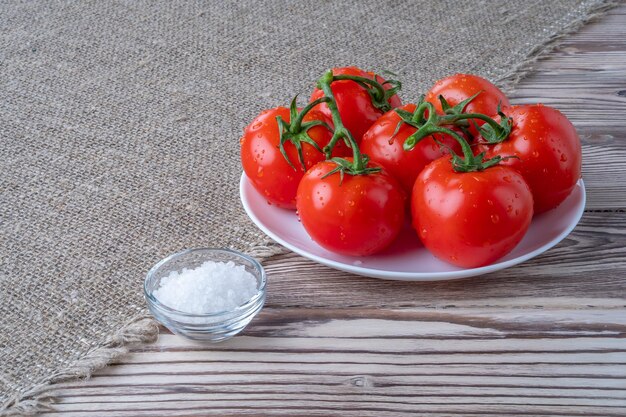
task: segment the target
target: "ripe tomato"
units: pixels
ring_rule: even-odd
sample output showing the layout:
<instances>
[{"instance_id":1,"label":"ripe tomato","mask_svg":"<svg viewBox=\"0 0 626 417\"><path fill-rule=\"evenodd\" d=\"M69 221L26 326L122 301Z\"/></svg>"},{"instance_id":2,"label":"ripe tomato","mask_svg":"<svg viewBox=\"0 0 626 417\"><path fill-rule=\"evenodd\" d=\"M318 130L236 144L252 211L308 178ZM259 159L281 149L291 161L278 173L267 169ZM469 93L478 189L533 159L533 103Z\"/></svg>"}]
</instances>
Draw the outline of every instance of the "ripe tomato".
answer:
<instances>
[{"instance_id":1,"label":"ripe tomato","mask_svg":"<svg viewBox=\"0 0 626 417\"><path fill-rule=\"evenodd\" d=\"M398 235L404 223L405 205L404 194L396 180L384 171L363 175L355 175L345 174L342 181L339 171L322 178L338 166L333 162L326 161L317 164L306 173L299 184L297 195L297 212L304 227L313 240L326 249L339 254L354 256L362 256L374 254L388 247Z\"/></svg>"},{"instance_id":2,"label":"ripe tomato","mask_svg":"<svg viewBox=\"0 0 626 417\"><path fill-rule=\"evenodd\" d=\"M349 80L338 80L332 82L331 88L336 101L340 116L345 126L353 136L358 144L366 130L385 112L375 107L369 94L365 88L355 81ZM385 82L384 78L372 72L367 72L355 67L333 68L333 75L352 75L367 78L378 81L381 84ZM401 106L401 101L397 95L393 95L389 100L390 107L395 108ZM312 93L310 101L313 101L324 96L324 92L317 87ZM327 105L324 103L317 106L318 109L331 118L331 113ZM383 87L388 90L393 87L386 83Z\"/></svg>"},{"instance_id":3,"label":"ripe tomato","mask_svg":"<svg viewBox=\"0 0 626 417\"><path fill-rule=\"evenodd\" d=\"M480 145L478 151L485 151L488 158L494 155L509 156L518 156L501 162L519 171L529 185L534 197L534 213L538 214L556 207L569 196L581 175L582 152L579 137L574 127L568 119L556 109L538 104L517 106L507 109L506 114L513 119L512 130L507 140L495 145Z\"/></svg>"},{"instance_id":4,"label":"ripe tomato","mask_svg":"<svg viewBox=\"0 0 626 417\"><path fill-rule=\"evenodd\" d=\"M410 194L417 176L427 164L444 155L447 151L441 148L432 137L422 139L411 151L404 151L403 145L407 137L416 132L416 128L407 124L402 124L394 138L394 133L401 118L394 110L390 110L377 120L364 135L360 145L361 151L370 157L372 161L379 163L383 168L400 182L407 195ZM460 146L454 138L443 134L436 134L435 137L442 143L450 147L456 152L460 152ZM416 110L416 104L407 104L399 108L412 113Z\"/></svg>"},{"instance_id":5,"label":"ripe tomato","mask_svg":"<svg viewBox=\"0 0 626 417\"><path fill-rule=\"evenodd\" d=\"M290 110L284 106L262 112L244 130L244 136L240 139L241 151L241 159L244 171L256 190L266 198L268 202L282 208L295 209L295 201L297 188L300 180L304 174L304 170L298 158L297 150L293 143L288 141L284 144L284 148L295 169L286 161L279 149L280 137L279 127L275 117L281 116L286 122L290 122ZM326 158L324 154L307 143L302 143L302 150L304 162L307 169ZM330 140L333 134L323 126L314 126L307 131L309 135L322 149ZM314 109L304 116L304 121L320 120L328 122L325 115ZM338 144L334 151L335 156L344 156L349 151L343 142Z\"/></svg>"},{"instance_id":6,"label":"ripe tomato","mask_svg":"<svg viewBox=\"0 0 626 417\"><path fill-rule=\"evenodd\" d=\"M434 105L438 113L444 113L439 98L441 94L452 107L480 92L480 94L469 103L465 108L465 113L480 113L488 115L496 115L499 103L502 108L510 105L509 101L505 94L493 84L487 80L478 76L469 74L457 74L442 79L436 82L432 88L426 93L426 100ZM470 123L469 130L473 135L477 135L478 133L473 123ZM485 122L481 120L474 120L478 126L482 126Z\"/></svg>"},{"instance_id":7,"label":"ripe tomato","mask_svg":"<svg viewBox=\"0 0 626 417\"><path fill-rule=\"evenodd\" d=\"M528 229L533 213L533 199L529 188L521 175L510 167L497 165L481 171L462 173L454 171L449 157L443 157L428 165L417 178L412 193L412 210L413 225L425 247L440 259L460 267L469 268L484 266L494 262L511 251L520 241Z\"/></svg>"}]
</instances>

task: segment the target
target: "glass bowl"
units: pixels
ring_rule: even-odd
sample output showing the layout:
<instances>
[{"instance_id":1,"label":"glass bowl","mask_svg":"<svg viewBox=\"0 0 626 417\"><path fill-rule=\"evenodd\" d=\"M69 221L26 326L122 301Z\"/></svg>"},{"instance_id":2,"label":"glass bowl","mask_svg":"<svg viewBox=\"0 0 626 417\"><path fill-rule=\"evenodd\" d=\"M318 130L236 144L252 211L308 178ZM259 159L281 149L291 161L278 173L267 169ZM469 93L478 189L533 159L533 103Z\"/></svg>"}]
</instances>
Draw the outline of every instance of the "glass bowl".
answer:
<instances>
[{"instance_id":1,"label":"glass bowl","mask_svg":"<svg viewBox=\"0 0 626 417\"><path fill-rule=\"evenodd\" d=\"M172 332L192 340L211 342L219 342L232 337L243 330L263 307L266 296L266 274L260 263L245 254L229 249L206 248L188 249L171 255L157 263L147 274L144 284L144 294L150 311L157 320ZM196 269L206 261L223 262L231 261L236 265L241 265L256 278L258 291L253 297L244 304L232 310L205 314L195 314L183 312L164 305L154 295L154 291L160 287L161 280L166 277L173 271L181 272L183 268Z\"/></svg>"}]
</instances>

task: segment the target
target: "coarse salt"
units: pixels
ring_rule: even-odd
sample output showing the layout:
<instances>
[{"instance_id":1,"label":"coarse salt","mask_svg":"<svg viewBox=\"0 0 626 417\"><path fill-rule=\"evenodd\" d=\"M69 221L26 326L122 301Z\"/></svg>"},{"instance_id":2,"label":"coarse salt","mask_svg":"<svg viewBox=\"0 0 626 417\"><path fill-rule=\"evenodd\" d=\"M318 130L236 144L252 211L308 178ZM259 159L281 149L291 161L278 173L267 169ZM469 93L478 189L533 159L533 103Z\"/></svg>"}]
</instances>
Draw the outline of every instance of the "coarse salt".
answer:
<instances>
[{"instance_id":1,"label":"coarse salt","mask_svg":"<svg viewBox=\"0 0 626 417\"><path fill-rule=\"evenodd\" d=\"M230 261L226 263L222 262L206 261L200 267L193 269L183 268L181 272L173 271L167 276L161 279L159 288L154 291L153 295L163 304L173 309L187 313L196 314L203 314L223 312L232 310L244 304L258 293L257 282L256 278L241 265L237 265Z\"/></svg>"}]
</instances>

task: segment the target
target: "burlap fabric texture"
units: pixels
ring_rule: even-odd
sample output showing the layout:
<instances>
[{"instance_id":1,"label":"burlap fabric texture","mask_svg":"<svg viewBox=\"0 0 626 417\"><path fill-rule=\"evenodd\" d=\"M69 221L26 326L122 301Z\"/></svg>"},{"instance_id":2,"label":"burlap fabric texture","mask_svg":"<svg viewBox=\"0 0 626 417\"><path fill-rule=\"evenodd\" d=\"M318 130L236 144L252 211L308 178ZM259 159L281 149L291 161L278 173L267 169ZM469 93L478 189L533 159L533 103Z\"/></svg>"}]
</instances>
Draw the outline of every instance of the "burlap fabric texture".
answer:
<instances>
[{"instance_id":1,"label":"burlap fabric texture","mask_svg":"<svg viewBox=\"0 0 626 417\"><path fill-rule=\"evenodd\" d=\"M167 254L194 246L231 247L264 257L278 250L245 216L238 198L239 177L238 140L243 127L262 109L287 104L296 93L310 94L314 81L330 66L357 65L370 70L393 70L405 84L401 96L411 102L437 78L457 72L473 72L510 85L547 46L611 4L596 0L516 1L360 1L356 2L150 1L5 1L0 4L0 331L0 409L6 414L30 413L48 404L47 389L58 380L86 375L125 351L127 342L153 340L157 329L147 317L140 285L148 268Z\"/></svg>"}]
</instances>

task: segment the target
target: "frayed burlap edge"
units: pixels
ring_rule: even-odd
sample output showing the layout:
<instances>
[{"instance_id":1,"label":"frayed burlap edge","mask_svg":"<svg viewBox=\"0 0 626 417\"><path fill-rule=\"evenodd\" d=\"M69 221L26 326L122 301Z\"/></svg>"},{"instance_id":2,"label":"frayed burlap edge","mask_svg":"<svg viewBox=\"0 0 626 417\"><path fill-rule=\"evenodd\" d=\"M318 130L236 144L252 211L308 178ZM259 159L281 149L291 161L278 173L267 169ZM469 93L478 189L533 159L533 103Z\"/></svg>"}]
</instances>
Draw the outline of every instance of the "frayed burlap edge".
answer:
<instances>
[{"instance_id":1,"label":"frayed burlap edge","mask_svg":"<svg viewBox=\"0 0 626 417\"><path fill-rule=\"evenodd\" d=\"M42 411L49 410L56 399L48 393L55 388L56 384L79 378L87 378L95 371L105 366L128 352L128 347L133 344L150 343L156 341L158 334L158 324L149 315L143 315L133 319L112 335L107 338L102 344L88 352L85 356L77 361L70 367L60 370L48 378L21 395L11 398L2 405L1 417L33 415Z\"/></svg>"},{"instance_id":2,"label":"frayed burlap edge","mask_svg":"<svg viewBox=\"0 0 626 417\"><path fill-rule=\"evenodd\" d=\"M75 362L72 366L59 371L21 395L17 395L7 400L0 408L0 417L29 416L51 409L55 401L55 397L49 393L55 389L57 384L76 379L87 379L97 370L102 368L113 362L117 358L128 353L130 345L154 343L157 339L159 331L158 322L146 313L132 319L119 330L105 340L102 344L88 352L84 357ZM247 252L251 256L261 261L267 260L273 256L288 253L288 249L273 243L269 243L262 246L258 246Z\"/></svg>"},{"instance_id":3,"label":"frayed burlap edge","mask_svg":"<svg viewBox=\"0 0 626 417\"><path fill-rule=\"evenodd\" d=\"M119 357L127 353L130 345L153 343L157 339L159 330L158 323L150 316L142 315L133 319L107 339L99 346L93 349L70 367L59 371L51 376L41 383L21 395L11 398L0 407L0 417L26 416L33 415L46 410L50 410L55 402L55 397L49 393L55 389L57 384L75 379L88 378L97 370L106 366ZM574 21L550 37L547 41L533 49L522 62L504 75L498 80L499 86L505 91L510 92L516 84L531 72L535 63L557 47L563 38L577 31L586 24L601 17L614 7L622 3L622 0L604 0L590 10L586 16ZM277 255L288 253L288 250L276 244L269 244L262 246L258 246L249 251L250 255L262 261Z\"/></svg>"},{"instance_id":4,"label":"frayed burlap edge","mask_svg":"<svg viewBox=\"0 0 626 417\"><path fill-rule=\"evenodd\" d=\"M605 0L600 2L589 10L586 16L575 20L551 36L547 41L531 50L524 60L498 79L498 86L508 93L512 91L517 84L531 73L534 68L534 64L556 48L565 37L578 31L585 25L602 17L611 9L622 3L624 0Z\"/></svg>"}]
</instances>

